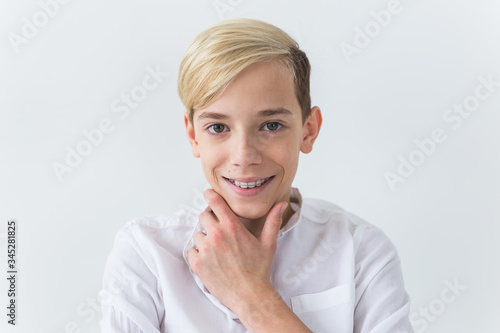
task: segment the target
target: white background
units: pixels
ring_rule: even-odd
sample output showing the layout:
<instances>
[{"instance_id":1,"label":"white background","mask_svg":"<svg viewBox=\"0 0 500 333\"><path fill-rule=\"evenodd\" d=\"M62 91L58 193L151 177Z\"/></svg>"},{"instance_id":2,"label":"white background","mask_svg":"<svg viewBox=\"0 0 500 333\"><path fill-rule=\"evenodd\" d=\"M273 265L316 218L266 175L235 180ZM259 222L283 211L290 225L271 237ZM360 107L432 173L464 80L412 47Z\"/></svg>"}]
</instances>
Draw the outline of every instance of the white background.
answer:
<instances>
[{"instance_id":1,"label":"white background","mask_svg":"<svg viewBox=\"0 0 500 333\"><path fill-rule=\"evenodd\" d=\"M500 82L500 4L496 1L457 0L453 1L403 0L387 25L377 30L373 13L388 8L388 0L291 1L221 0L231 8L219 15L212 0L180 1L69 1L44 23L39 1L0 0L0 201L1 241L0 326L2 332L97 332L101 312L92 308L100 289L104 264L117 231L130 219L156 213L169 214L184 205L193 205L206 184L198 161L192 157L183 127L183 108L176 91L177 70L186 47L199 32L223 18L246 17L261 19L278 26L295 38L308 55L312 65L312 102L322 108L324 124L313 153L303 156L295 182L304 196L330 200L383 229L396 245L401 258L406 287L412 299L412 317L416 332L498 332L500 328L499 208L500 190L500 133L500 86L495 89L456 130L442 118L447 110L473 96L481 76ZM18 273L17 326L7 325L6 224L11 217L18 220ZM414 141L428 139L435 128L442 128L447 138L406 178L391 189L384 175L388 172L397 173L400 155L407 159L418 148ZM74 149L86 139L81 131L95 129L104 118L109 118L115 127L70 173L64 173L59 181L52 163L66 164L67 147ZM124 120L112 111L111 104L141 84L148 67L170 73ZM347 58L340 45L354 44L356 30L371 27L370 43ZM22 37L23 17L32 22L36 16L40 28L16 47L12 41L13 34ZM453 293L445 281L467 287Z\"/></svg>"}]
</instances>

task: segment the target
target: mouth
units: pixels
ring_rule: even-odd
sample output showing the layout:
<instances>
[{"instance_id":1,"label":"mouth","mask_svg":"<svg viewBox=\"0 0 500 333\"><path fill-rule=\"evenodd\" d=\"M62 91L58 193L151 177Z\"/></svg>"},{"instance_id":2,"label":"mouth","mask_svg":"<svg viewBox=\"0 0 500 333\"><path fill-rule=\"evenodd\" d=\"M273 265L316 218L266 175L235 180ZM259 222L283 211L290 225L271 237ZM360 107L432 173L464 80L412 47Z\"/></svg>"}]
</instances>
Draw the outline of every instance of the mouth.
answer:
<instances>
[{"instance_id":1,"label":"mouth","mask_svg":"<svg viewBox=\"0 0 500 333\"><path fill-rule=\"evenodd\" d=\"M234 185L243 189L250 189L261 186L267 182L275 176L271 176L266 178L254 180L246 182L240 181L237 180L224 177L225 179Z\"/></svg>"}]
</instances>

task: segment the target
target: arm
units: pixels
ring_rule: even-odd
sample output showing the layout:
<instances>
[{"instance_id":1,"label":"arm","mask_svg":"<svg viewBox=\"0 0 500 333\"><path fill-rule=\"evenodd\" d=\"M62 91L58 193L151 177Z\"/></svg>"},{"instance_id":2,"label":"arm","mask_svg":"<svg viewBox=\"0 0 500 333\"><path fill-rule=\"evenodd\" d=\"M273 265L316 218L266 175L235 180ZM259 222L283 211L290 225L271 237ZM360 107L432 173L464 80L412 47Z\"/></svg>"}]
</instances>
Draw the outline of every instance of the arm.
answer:
<instances>
[{"instance_id":1,"label":"arm","mask_svg":"<svg viewBox=\"0 0 500 333\"><path fill-rule=\"evenodd\" d=\"M270 282L270 278L272 263L276 249L277 236L282 223L282 215L287 203L280 202L273 207L268 215L261 234L258 239L248 231L226 204L222 197L212 190L207 190L204 195L213 212L205 211L200 216L200 222L207 233L198 233L194 235L193 239L197 249L191 249L188 253L188 260L193 271L200 278L211 294L235 313L250 332L312 332L300 320L286 304Z\"/></svg>"},{"instance_id":2,"label":"arm","mask_svg":"<svg viewBox=\"0 0 500 333\"><path fill-rule=\"evenodd\" d=\"M355 257L355 270L356 300L354 318L354 333L381 332L407 333L414 332L409 322L410 300L405 290L399 257L394 246L385 234L374 226L359 228L354 237L357 250Z\"/></svg>"},{"instance_id":3,"label":"arm","mask_svg":"<svg viewBox=\"0 0 500 333\"><path fill-rule=\"evenodd\" d=\"M242 297L242 301L235 310L235 312L249 332L257 332L261 333L270 332L289 332L293 333L306 332L313 332L294 314L271 284L268 289L261 292L255 293Z\"/></svg>"},{"instance_id":4,"label":"arm","mask_svg":"<svg viewBox=\"0 0 500 333\"><path fill-rule=\"evenodd\" d=\"M125 332L130 333L155 332L159 333L160 324L162 319L163 306L157 291L157 279L146 263L143 251L134 236L130 225L118 233L107 261L103 278L103 288L100 292L103 319L101 323L101 332Z\"/></svg>"}]
</instances>

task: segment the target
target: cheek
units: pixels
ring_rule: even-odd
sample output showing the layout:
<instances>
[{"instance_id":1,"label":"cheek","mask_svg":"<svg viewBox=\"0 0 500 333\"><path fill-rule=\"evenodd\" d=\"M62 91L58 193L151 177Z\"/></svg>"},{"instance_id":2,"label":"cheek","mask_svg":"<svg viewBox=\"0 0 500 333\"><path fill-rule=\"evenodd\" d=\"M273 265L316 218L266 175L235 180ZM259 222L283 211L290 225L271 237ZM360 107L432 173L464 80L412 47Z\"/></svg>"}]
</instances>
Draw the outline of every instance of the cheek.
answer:
<instances>
[{"instance_id":1,"label":"cheek","mask_svg":"<svg viewBox=\"0 0 500 333\"><path fill-rule=\"evenodd\" d=\"M298 164L299 154L299 149L295 146L285 142L284 144L277 146L269 152L268 156L273 160L275 164L279 165L283 170L286 177L293 177L297 168Z\"/></svg>"},{"instance_id":2,"label":"cheek","mask_svg":"<svg viewBox=\"0 0 500 333\"><path fill-rule=\"evenodd\" d=\"M200 146L200 159L205 176L208 180L216 178L216 173L219 172L221 167L223 167L225 159L224 155L221 149L217 149L206 147Z\"/></svg>"}]
</instances>

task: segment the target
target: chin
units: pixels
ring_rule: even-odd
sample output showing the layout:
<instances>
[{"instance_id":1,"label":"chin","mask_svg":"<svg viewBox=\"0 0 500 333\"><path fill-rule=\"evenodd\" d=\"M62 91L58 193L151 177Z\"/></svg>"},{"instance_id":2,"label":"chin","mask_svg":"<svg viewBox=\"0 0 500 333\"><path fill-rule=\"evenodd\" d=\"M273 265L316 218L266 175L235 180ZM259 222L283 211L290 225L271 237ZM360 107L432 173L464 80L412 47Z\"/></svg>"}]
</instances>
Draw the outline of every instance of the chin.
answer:
<instances>
[{"instance_id":1,"label":"chin","mask_svg":"<svg viewBox=\"0 0 500 333\"><path fill-rule=\"evenodd\" d=\"M233 206L229 206L238 217L250 220L256 220L264 217L268 214L270 210L265 207L262 206L258 207L254 207L257 205L248 204L246 205L238 205L234 207Z\"/></svg>"}]
</instances>

